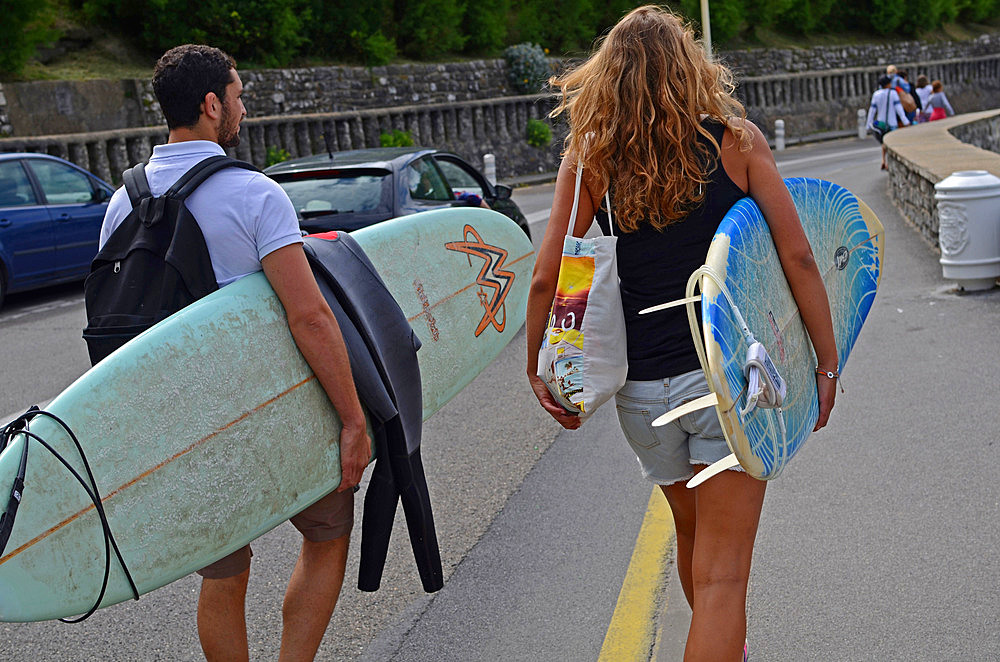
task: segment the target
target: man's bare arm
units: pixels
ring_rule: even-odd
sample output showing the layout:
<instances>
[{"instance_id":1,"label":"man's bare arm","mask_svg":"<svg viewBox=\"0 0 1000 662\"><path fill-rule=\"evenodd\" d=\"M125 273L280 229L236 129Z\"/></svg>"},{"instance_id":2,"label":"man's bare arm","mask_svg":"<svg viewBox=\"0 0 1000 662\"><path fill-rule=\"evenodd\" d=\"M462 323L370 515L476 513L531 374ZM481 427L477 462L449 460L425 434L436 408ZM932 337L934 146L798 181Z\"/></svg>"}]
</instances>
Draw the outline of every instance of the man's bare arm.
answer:
<instances>
[{"instance_id":1,"label":"man's bare arm","mask_svg":"<svg viewBox=\"0 0 1000 662\"><path fill-rule=\"evenodd\" d=\"M296 344L317 377L338 414L343 426L340 438L342 480L338 492L357 486L371 457L371 441L367 433L364 414L357 396L345 344L336 319L322 295L311 270L301 244L293 244L273 251L261 260L264 272L286 311L289 327Z\"/></svg>"}]
</instances>

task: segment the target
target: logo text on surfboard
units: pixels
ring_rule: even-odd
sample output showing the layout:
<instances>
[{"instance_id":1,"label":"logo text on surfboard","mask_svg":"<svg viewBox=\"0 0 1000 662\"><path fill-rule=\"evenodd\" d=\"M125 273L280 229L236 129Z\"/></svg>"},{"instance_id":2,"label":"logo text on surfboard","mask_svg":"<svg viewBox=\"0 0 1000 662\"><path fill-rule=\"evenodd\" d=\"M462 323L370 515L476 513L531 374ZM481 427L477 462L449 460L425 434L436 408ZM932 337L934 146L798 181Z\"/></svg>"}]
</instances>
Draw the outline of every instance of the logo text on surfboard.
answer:
<instances>
[{"instance_id":1,"label":"logo text on surfboard","mask_svg":"<svg viewBox=\"0 0 1000 662\"><path fill-rule=\"evenodd\" d=\"M504 330L506 320L505 299L515 278L514 272L502 270L508 255L506 250L485 243L475 229L470 225L465 225L463 232L464 241L446 243L445 247L449 250L466 253L471 266L471 256L475 255L483 259L484 263L476 280L479 287L477 294L485 312L475 331L476 338L491 324L499 333Z\"/></svg>"}]
</instances>

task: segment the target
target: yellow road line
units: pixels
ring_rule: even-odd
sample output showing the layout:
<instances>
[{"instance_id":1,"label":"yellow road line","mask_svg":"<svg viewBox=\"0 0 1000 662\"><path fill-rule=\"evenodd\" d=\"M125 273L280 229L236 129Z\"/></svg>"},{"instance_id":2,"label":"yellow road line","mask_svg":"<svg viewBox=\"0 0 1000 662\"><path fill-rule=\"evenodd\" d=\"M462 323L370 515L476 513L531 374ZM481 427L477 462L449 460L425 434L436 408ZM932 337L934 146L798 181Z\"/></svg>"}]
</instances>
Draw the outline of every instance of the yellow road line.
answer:
<instances>
[{"instance_id":1,"label":"yellow road line","mask_svg":"<svg viewBox=\"0 0 1000 662\"><path fill-rule=\"evenodd\" d=\"M664 586L663 579L675 532L671 511L659 487L652 490L645 516L608 631L597 662L617 662L648 661L653 650L656 635L657 613Z\"/></svg>"}]
</instances>

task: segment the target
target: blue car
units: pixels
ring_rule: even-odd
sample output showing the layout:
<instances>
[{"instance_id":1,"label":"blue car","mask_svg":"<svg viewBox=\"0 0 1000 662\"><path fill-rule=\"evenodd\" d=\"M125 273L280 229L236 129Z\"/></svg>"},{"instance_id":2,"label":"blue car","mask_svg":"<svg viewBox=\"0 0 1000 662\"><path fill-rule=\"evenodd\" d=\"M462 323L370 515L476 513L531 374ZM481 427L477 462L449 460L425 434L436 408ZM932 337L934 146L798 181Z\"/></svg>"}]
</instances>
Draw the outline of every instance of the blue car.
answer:
<instances>
[{"instance_id":1,"label":"blue car","mask_svg":"<svg viewBox=\"0 0 1000 662\"><path fill-rule=\"evenodd\" d=\"M108 203L114 191L113 187L85 170L65 160L44 154L30 153L0 153L0 306L8 293L14 293L85 278L98 249L100 229Z\"/></svg>"}]
</instances>

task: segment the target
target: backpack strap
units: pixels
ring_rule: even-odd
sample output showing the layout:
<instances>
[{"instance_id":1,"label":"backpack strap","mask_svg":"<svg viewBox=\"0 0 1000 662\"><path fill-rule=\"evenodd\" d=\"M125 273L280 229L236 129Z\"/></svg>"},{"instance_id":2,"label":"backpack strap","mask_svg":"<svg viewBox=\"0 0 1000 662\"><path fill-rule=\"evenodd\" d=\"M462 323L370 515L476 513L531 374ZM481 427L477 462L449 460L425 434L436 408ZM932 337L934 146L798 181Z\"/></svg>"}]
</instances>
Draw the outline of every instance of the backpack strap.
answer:
<instances>
[{"instance_id":1,"label":"backpack strap","mask_svg":"<svg viewBox=\"0 0 1000 662\"><path fill-rule=\"evenodd\" d=\"M138 209L141 199L153 197L144 172L144 163L140 163L123 172L123 181L133 209Z\"/></svg>"},{"instance_id":2,"label":"backpack strap","mask_svg":"<svg viewBox=\"0 0 1000 662\"><path fill-rule=\"evenodd\" d=\"M225 155L217 155L202 160L191 168L170 187L165 196L183 200L193 192L203 181L216 172L228 167L237 167L258 172L261 172L257 167L247 162L238 160Z\"/></svg>"}]
</instances>

